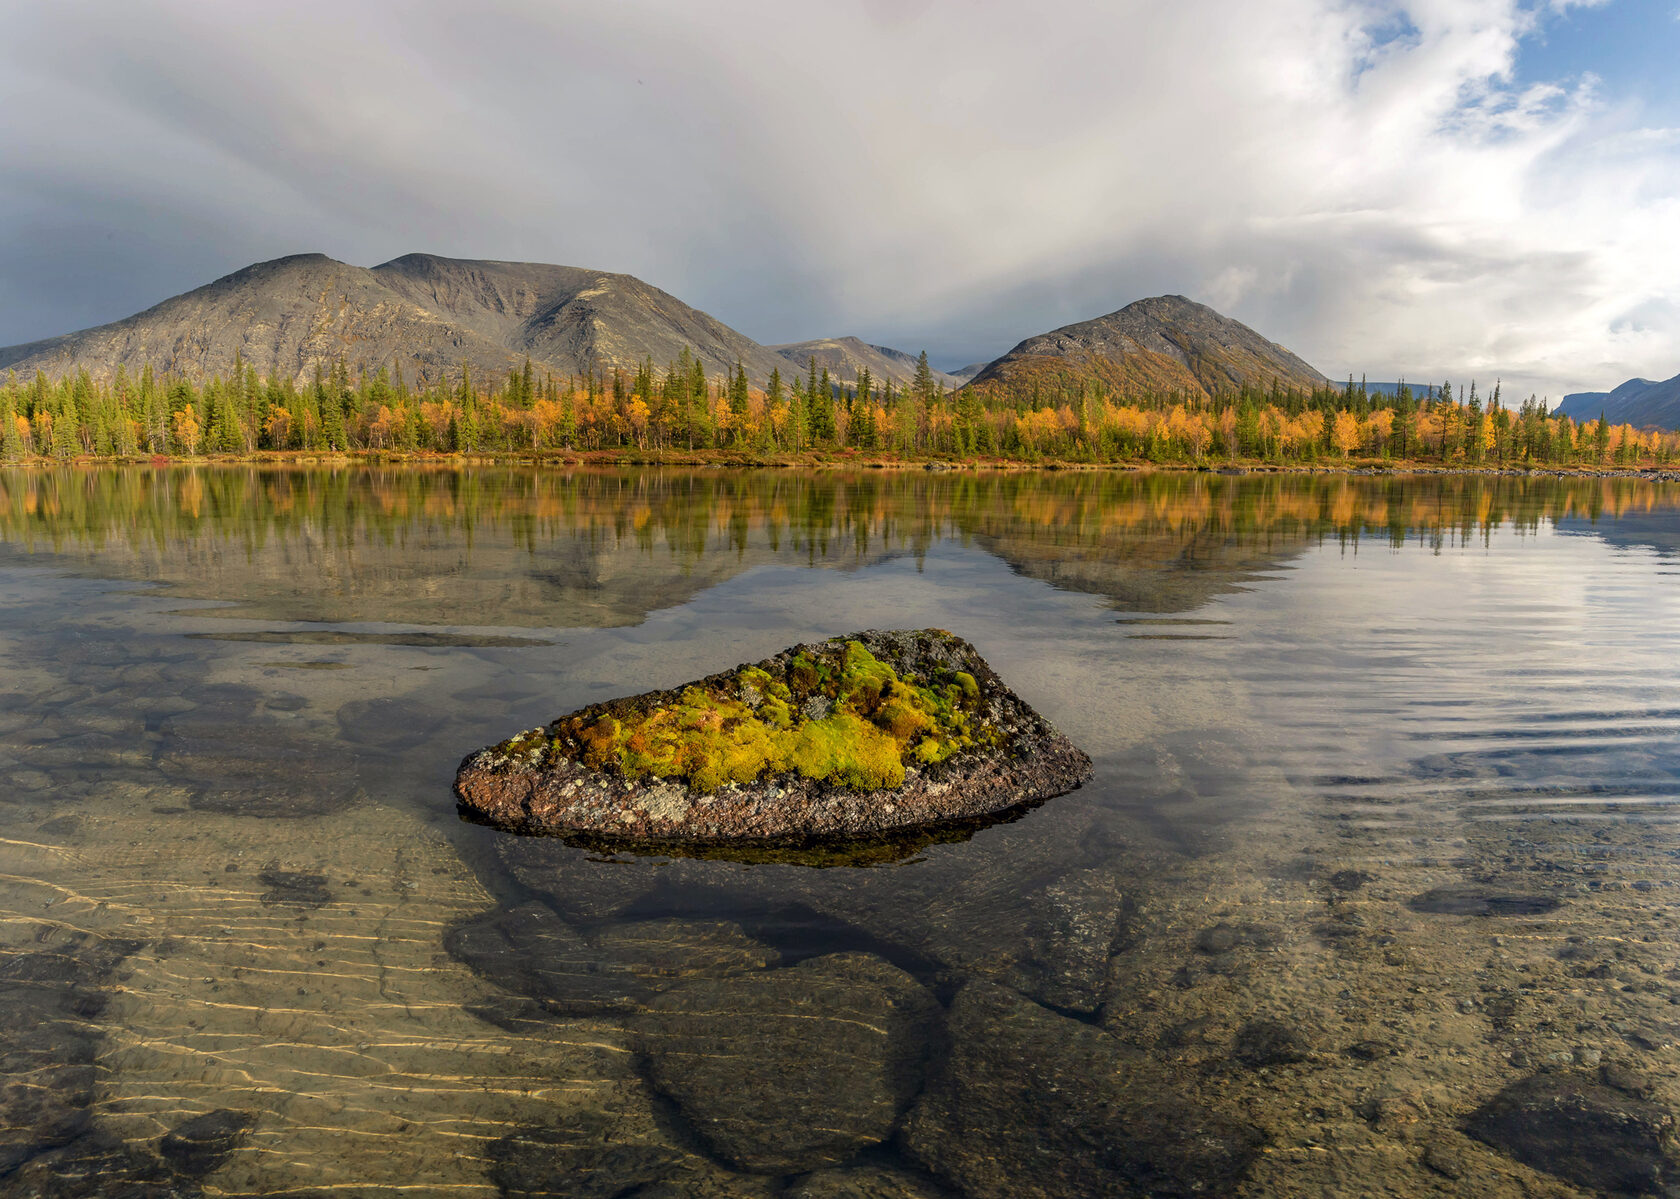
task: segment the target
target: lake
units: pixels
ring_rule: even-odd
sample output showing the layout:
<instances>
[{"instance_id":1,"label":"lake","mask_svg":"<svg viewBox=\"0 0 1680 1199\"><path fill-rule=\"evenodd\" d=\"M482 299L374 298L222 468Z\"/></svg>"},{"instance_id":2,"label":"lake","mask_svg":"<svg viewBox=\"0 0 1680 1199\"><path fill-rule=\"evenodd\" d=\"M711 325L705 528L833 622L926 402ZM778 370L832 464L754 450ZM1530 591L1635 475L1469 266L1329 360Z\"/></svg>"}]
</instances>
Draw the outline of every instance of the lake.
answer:
<instances>
[{"instance_id":1,"label":"lake","mask_svg":"<svg viewBox=\"0 0 1680 1199\"><path fill-rule=\"evenodd\" d=\"M1680 1073L1676 885L1680 880L1680 487L1635 479L1210 474L127 467L0 473L0 1192L43 1195L986 1196L1131 1194L1568 1196L1668 1190ZM668 686L848 630L930 626L954 630L1095 761L1092 783L1007 821L892 843L779 854L639 856L513 836L461 820L449 787L462 756L595 700Z\"/></svg>"}]
</instances>

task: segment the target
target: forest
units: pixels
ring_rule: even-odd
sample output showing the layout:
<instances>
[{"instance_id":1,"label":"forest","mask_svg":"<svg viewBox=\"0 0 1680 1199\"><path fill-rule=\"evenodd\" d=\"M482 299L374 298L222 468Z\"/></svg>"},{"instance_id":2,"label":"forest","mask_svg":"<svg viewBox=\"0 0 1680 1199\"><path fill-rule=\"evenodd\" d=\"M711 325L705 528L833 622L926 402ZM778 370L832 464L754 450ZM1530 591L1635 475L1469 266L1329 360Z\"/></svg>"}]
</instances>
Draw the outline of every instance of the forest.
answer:
<instances>
[{"instance_id":1,"label":"forest","mask_svg":"<svg viewBox=\"0 0 1680 1199\"><path fill-rule=\"evenodd\" d=\"M0 461L95 458L251 456L271 452L406 454L553 455L596 452L726 454L746 461L843 453L912 459L1201 465L1223 461L1338 464L1373 460L1467 466L1668 466L1680 456L1680 433L1552 416L1534 396L1511 408L1497 383L1490 394L1446 383L1379 394L1352 380L1307 391L1251 385L1212 395L1114 393L1093 381L1071 380L1052 389L985 386L948 391L934 382L924 353L913 380L901 386L868 375L843 383L816 365L753 387L742 367L714 376L687 351L661 370L650 361L637 368L562 380L526 364L503 378L478 381L464 367L456 377L411 388L398 368L351 376L343 364L316 368L308 381L261 375L251 365L204 381L120 369L107 381L83 371L55 380L9 376L0 387Z\"/></svg>"}]
</instances>

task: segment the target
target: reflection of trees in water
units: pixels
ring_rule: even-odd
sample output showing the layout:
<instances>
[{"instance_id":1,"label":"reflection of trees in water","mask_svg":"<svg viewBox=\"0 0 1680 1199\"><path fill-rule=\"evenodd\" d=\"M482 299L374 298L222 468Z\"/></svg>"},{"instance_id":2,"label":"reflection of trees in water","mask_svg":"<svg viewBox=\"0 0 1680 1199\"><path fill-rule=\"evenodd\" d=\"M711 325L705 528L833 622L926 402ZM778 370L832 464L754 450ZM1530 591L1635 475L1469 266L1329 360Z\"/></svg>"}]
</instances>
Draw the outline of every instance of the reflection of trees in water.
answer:
<instances>
[{"instance_id":1,"label":"reflection of trees in water","mask_svg":"<svg viewBox=\"0 0 1680 1199\"><path fill-rule=\"evenodd\" d=\"M0 473L0 539L31 550L146 556L161 576L180 575L207 551L259 560L307 543L320 569L360 578L382 563L412 582L458 570L461 545L473 556L509 555L508 567L562 588L597 588L639 556L638 572L700 571L689 594L749 566L788 558L829 565L864 563L890 553L922 553L939 541L975 542L1025 573L1073 589L1104 593L1127 605L1162 601L1157 589L1136 586L1137 571L1171 574L1251 571L1322 540L1448 543L1488 537L1496 527L1531 533L1544 522L1621 518L1674 508L1680 488L1637 478L1569 479L1448 475L1380 477L1101 472L1020 472L425 469L208 467L164 469L114 468Z\"/></svg>"}]
</instances>

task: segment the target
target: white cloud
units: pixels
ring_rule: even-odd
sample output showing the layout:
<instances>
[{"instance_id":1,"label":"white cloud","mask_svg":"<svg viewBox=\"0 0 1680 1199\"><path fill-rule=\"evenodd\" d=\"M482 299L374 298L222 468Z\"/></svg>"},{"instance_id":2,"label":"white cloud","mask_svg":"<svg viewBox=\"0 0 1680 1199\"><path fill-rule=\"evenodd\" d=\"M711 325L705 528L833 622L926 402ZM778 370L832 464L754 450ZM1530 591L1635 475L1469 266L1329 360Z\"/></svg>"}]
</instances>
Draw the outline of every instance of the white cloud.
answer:
<instances>
[{"instance_id":1,"label":"white cloud","mask_svg":"<svg viewBox=\"0 0 1680 1199\"><path fill-rule=\"evenodd\" d=\"M184 261L206 235L227 263L311 247L366 264L409 250L575 262L637 272L767 342L850 331L966 359L1007 348L1016 338L1166 289L1205 296L1331 373L1503 376L1522 390L1558 391L1680 371L1680 159L1673 133L1606 99L1591 78L1514 83L1519 45L1563 0L1528 9L1514 0L1151 0L788 4L757 0L492 3L468 14L449 4L297 2L283 9L156 0L121 4L66 3L8 19L12 43L43 47L30 69L0 84L1 220L26 197L36 217L95 212Z\"/></svg>"}]
</instances>

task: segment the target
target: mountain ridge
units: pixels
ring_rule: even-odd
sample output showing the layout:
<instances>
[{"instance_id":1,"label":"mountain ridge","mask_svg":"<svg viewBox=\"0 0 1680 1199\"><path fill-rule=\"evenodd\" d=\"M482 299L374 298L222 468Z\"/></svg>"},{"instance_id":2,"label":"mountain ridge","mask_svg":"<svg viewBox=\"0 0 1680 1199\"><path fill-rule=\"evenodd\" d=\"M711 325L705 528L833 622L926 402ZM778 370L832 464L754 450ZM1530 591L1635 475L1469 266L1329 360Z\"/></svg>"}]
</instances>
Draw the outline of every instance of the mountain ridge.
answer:
<instances>
[{"instance_id":1,"label":"mountain ridge","mask_svg":"<svg viewBox=\"0 0 1680 1199\"><path fill-rule=\"evenodd\" d=\"M789 381L813 360L841 385L853 385L865 368L876 382L909 385L919 364L916 356L850 336L766 346L636 276L589 268L483 259L455 259L416 251L364 269L318 253L295 254L247 266L121 320L0 350L0 369L61 376L81 368L106 381L121 367L134 374L144 366L186 377L228 376L238 365L299 383L341 361L354 373L394 367L419 384L458 377L463 367L481 380L504 376L526 363L560 376L579 377L670 364L687 352L714 378L742 367L758 387L778 371ZM1142 299L1112 313L1027 338L1006 354L958 373L931 371L936 386L987 389L1078 385L1092 378L1119 393L1142 391L1204 393L1277 380L1292 388L1320 386L1327 380L1298 357L1233 319L1180 295Z\"/></svg>"},{"instance_id":2,"label":"mountain ridge","mask_svg":"<svg viewBox=\"0 0 1680 1199\"><path fill-rule=\"evenodd\" d=\"M1578 422L1596 420L1601 414L1611 423L1632 425L1639 428L1655 426L1671 429L1680 428L1680 374L1670 379L1655 381L1639 378L1630 379L1608 392L1585 392L1566 395L1553 415L1566 415Z\"/></svg>"}]
</instances>

